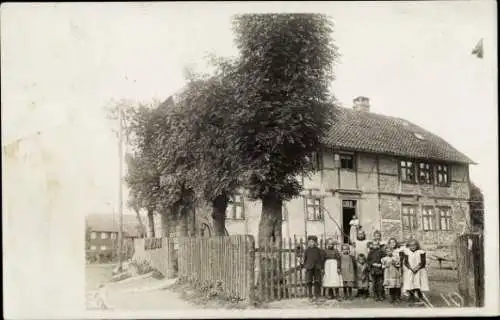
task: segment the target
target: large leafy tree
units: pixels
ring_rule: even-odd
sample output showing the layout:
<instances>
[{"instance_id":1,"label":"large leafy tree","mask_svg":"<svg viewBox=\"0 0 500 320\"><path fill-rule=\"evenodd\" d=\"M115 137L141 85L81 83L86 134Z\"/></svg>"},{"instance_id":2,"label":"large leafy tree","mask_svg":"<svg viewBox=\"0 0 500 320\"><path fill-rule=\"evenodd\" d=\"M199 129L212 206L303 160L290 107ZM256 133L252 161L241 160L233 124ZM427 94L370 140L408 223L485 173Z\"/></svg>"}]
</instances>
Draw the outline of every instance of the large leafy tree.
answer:
<instances>
[{"instance_id":1,"label":"large leafy tree","mask_svg":"<svg viewBox=\"0 0 500 320\"><path fill-rule=\"evenodd\" d=\"M333 76L332 68L336 55L336 49L332 42L331 35L334 26L326 16L318 14L249 14L235 17L234 24L237 45L240 55L236 71L231 75L236 86L236 97L238 108L234 110L235 142L240 158L250 168L244 175L250 197L262 200L262 211L259 226L259 242L277 241L281 239L282 202L298 195L301 189L296 177L303 174L307 175L312 170L309 155L320 149L322 136L330 125L332 117L332 108L328 102L333 101L328 89Z\"/></svg>"},{"instance_id":2,"label":"large leafy tree","mask_svg":"<svg viewBox=\"0 0 500 320\"><path fill-rule=\"evenodd\" d=\"M484 197L482 192L480 188L473 183L471 183L470 195L470 199L469 204L471 218L472 226L483 230L484 226Z\"/></svg>"},{"instance_id":3,"label":"large leafy tree","mask_svg":"<svg viewBox=\"0 0 500 320\"><path fill-rule=\"evenodd\" d=\"M196 164L194 160L193 137L190 131L191 121L189 113L186 113L182 103L179 103L171 98L157 108L157 125L155 125L155 136L157 147L156 166L161 173L163 179L161 184L162 194L160 201L160 205L164 210L164 217L170 220L165 224L176 225L179 236L186 236L194 232L193 225L188 225L189 217L193 215L195 203L194 191L190 183L189 176L192 171L196 169Z\"/></svg>"},{"instance_id":4,"label":"large leafy tree","mask_svg":"<svg viewBox=\"0 0 500 320\"><path fill-rule=\"evenodd\" d=\"M208 203L212 209L212 215L216 235L225 235L225 213L229 199L240 185L240 178L245 169L242 162L234 151L235 129L232 123L236 107L235 88L229 73L234 72L234 62L222 59L212 59L211 62L216 70L212 76L191 74L186 88L179 97L179 103L182 115L186 119L185 138L183 146L190 155L193 167L189 170L185 170L185 176L200 201Z\"/></svg>"}]
</instances>

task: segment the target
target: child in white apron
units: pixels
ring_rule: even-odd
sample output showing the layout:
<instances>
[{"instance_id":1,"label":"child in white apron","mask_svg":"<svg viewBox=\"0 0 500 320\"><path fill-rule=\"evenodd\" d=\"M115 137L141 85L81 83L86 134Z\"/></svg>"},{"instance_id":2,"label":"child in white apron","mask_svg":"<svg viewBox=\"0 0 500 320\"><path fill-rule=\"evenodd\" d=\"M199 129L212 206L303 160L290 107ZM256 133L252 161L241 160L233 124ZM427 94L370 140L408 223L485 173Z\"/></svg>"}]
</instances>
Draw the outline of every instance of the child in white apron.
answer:
<instances>
[{"instance_id":1,"label":"child in white apron","mask_svg":"<svg viewBox=\"0 0 500 320\"><path fill-rule=\"evenodd\" d=\"M323 283L323 287L327 289L327 294L330 299L339 299L339 289L342 285L343 281L341 275L340 255L339 251L335 247L335 242L333 239L329 239L327 243L327 247L325 251L325 261Z\"/></svg>"},{"instance_id":2,"label":"child in white apron","mask_svg":"<svg viewBox=\"0 0 500 320\"><path fill-rule=\"evenodd\" d=\"M405 251L403 264L405 267L403 277L403 290L409 294L409 302L415 302L415 295L417 295L419 299L423 299L422 291L429 291L429 285L428 276L426 268L426 252L420 248L420 244L416 239L412 239L409 244L409 247Z\"/></svg>"}]
</instances>

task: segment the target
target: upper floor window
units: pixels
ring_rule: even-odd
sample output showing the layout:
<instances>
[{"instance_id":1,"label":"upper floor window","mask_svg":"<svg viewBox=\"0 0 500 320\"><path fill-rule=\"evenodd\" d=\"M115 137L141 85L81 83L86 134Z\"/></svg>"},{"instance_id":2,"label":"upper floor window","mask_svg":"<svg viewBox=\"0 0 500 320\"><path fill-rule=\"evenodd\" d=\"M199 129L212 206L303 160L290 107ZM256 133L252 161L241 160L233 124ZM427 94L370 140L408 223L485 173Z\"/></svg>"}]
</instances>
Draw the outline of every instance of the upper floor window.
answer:
<instances>
[{"instance_id":1,"label":"upper floor window","mask_svg":"<svg viewBox=\"0 0 500 320\"><path fill-rule=\"evenodd\" d=\"M451 230L451 208L449 207L437 207L438 213L439 229L442 230Z\"/></svg>"},{"instance_id":2,"label":"upper floor window","mask_svg":"<svg viewBox=\"0 0 500 320\"><path fill-rule=\"evenodd\" d=\"M340 161L341 169L347 169L354 170L355 166L354 165L354 157L353 155L349 155L343 154L345 155L340 155Z\"/></svg>"},{"instance_id":3,"label":"upper floor window","mask_svg":"<svg viewBox=\"0 0 500 320\"><path fill-rule=\"evenodd\" d=\"M117 234L113 232L112 234L111 232L111 239L114 239L112 240L116 239L117 235Z\"/></svg>"},{"instance_id":4,"label":"upper floor window","mask_svg":"<svg viewBox=\"0 0 500 320\"><path fill-rule=\"evenodd\" d=\"M245 218L244 215L244 209L243 196L239 194L235 194L237 195L232 196L229 201L226 210L226 219L241 220Z\"/></svg>"},{"instance_id":5,"label":"upper floor window","mask_svg":"<svg viewBox=\"0 0 500 320\"><path fill-rule=\"evenodd\" d=\"M402 182L413 183L415 182L415 167L414 162L405 160L400 161L400 172L401 180Z\"/></svg>"},{"instance_id":6,"label":"upper floor window","mask_svg":"<svg viewBox=\"0 0 500 320\"><path fill-rule=\"evenodd\" d=\"M97 246L93 245L89 248L93 251L97 250L96 249L96 247Z\"/></svg>"},{"instance_id":7,"label":"upper floor window","mask_svg":"<svg viewBox=\"0 0 500 320\"><path fill-rule=\"evenodd\" d=\"M440 186L448 186L449 184L449 169L448 165L442 164L437 164L436 167L436 184Z\"/></svg>"},{"instance_id":8,"label":"upper floor window","mask_svg":"<svg viewBox=\"0 0 500 320\"><path fill-rule=\"evenodd\" d=\"M105 232L101 232L101 239L107 239L108 234Z\"/></svg>"},{"instance_id":9,"label":"upper floor window","mask_svg":"<svg viewBox=\"0 0 500 320\"><path fill-rule=\"evenodd\" d=\"M97 239L97 235L96 232L91 232L91 239Z\"/></svg>"},{"instance_id":10,"label":"upper floor window","mask_svg":"<svg viewBox=\"0 0 500 320\"><path fill-rule=\"evenodd\" d=\"M403 228L405 231L409 231L411 232L416 230L417 228L417 216L416 212L417 208L415 205L403 205L402 208L402 222Z\"/></svg>"},{"instance_id":11,"label":"upper floor window","mask_svg":"<svg viewBox=\"0 0 500 320\"><path fill-rule=\"evenodd\" d=\"M100 248L101 251L105 251L107 248L105 245L101 245Z\"/></svg>"},{"instance_id":12,"label":"upper floor window","mask_svg":"<svg viewBox=\"0 0 500 320\"><path fill-rule=\"evenodd\" d=\"M433 182L432 165L428 163L424 163L422 162L418 164L418 180L420 184L433 184Z\"/></svg>"},{"instance_id":13,"label":"upper floor window","mask_svg":"<svg viewBox=\"0 0 500 320\"><path fill-rule=\"evenodd\" d=\"M424 231L428 231L435 230L435 219L434 208L432 207L423 207L422 210L422 227Z\"/></svg>"},{"instance_id":14,"label":"upper floor window","mask_svg":"<svg viewBox=\"0 0 500 320\"><path fill-rule=\"evenodd\" d=\"M311 162L312 169L315 170L320 170L322 166L322 157L320 152L313 152L309 158Z\"/></svg>"},{"instance_id":15,"label":"upper floor window","mask_svg":"<svg viewBox=\"0 0 500 320\"><path fill-rule=\"evenodd\" d=\"M310 221L319 221L323 219L323 215L321 203L321 198L312 196L310 196L306 198L306 205L307 219Z\"/></svg>"}]
</instances>

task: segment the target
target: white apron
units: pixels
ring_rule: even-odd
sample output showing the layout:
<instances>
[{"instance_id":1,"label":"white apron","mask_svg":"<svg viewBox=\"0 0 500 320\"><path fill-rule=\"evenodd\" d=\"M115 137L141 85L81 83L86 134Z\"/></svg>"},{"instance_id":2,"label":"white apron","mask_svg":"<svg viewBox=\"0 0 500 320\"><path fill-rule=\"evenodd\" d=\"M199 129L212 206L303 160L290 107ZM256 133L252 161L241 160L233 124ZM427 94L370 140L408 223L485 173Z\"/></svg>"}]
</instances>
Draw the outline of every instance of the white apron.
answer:
<instances>
[{"instance_id":1,"label":"white apron","mask_svg":"<svg viewBox=\"0 0 500 320\"><path fill-rule=\"evenodd\" d=\"M427 272L426 268L421 269L416 273L414 273L410 270L404 267L403 280L403 290L406 291L411 290L418 289L422 291L429 291L429 284ZM416 250L414 253L410 250L405 250L405 253L408 257L408 263L411 268L415 268L420 262L421 256L424 252L423 250Z\"/></svg>"},{"instance_id":2,"label":"white apron","mask_svg":"<svg viewBox=\"0 0 500 320\"><path fill-rule=\"evenodd\" d=\"M325 263L325 273L323 279L323 287L332 288L338 287L342 287L343 282L341 276L338 272L338 263L336 259L328 259Z\"/></svg>"}]
</instances>

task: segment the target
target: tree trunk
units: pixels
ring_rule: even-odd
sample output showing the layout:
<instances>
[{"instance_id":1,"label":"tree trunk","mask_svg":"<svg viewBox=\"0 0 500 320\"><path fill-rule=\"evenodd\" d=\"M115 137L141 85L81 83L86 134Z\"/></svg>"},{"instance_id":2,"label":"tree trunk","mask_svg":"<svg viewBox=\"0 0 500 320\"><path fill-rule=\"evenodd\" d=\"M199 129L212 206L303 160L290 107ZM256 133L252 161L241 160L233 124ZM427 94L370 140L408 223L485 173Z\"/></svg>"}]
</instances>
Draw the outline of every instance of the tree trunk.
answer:
<instances>
[{"instance_id":1,"label":"tree trunk","mask_svg":"<svg viewBox=\"0 0 500 320\"><path fill-rule=\"evenodd\" d=\"M173 222L170 215L170 212L162 212L161 215L161 236L164 237L170 237L171 231L171 226Z\"/></svg>"},{"instance_id":2,"label":"tree trunk","mask_svg":"<svg viewBox=\"0 0 500 320\"><path fill-rule=\"evenodd\" d=\"M228 204L229 198L225 195L219 195L212 203L212 214L214 230L214 234L217 236L224 236L226 228L225 227L225 215Z\"/></svg>"},{"instance_id":3,"label":"tree trunk","mask_svg":"<svg viewBox=\"0 0 500 320\"><path fill-rule=\"evenodd\" d=\"M259 248L265 248L266 255L261 253L259 278L265 291L265 295L269 296L271 292L271 288L274 287L274 296L278 297L281 293L277 291L277 282L283 282L282 275L282 259L280 250L282 239L282 200L275 196L270 195L262 198L262 207L261 218L259 224ZM274 282L271 287L270 282Z\"/></svg>"},{"instance_id":4,"label":"tree trunk","mask_svg":"<svg viewBox=\"0 0 500 320\"><path fill-rule=\"evenodd\" d=\"M152 209L148 209L147 216L148 216L149 232L151 238L155 238L155 233L154 216L154 212Z\"/></svg>"},{"instance_id":5,"label":"tree trunk","mask_svg":"<svg viewBox=\"0 0 500 320\"><path fill-rule=\"evenodd\" d=\"M188 235L188 215L184 212L179 218L179 220L177 226L177 235L180 237L187 237Z\"/></svg>"},{"instance_id":6,"label":"tree trunk","mask_svg":"<svg viewBox=\"0 0 500 320\"><path fill-rule=\"evenodd\" d=\"M135 209L136 216L140 227L141 233L142 233L140 237L142 238L146 236L146 230L142 220L140 216L139 210L137 209Z\"/></svg>"},{"instance_id":7,"label":"tree trunk","mask_svg":"<svg viewBox=\"0 0 500 320\"><path fill-rule=\"evenodd\" d=\"M281 244L282 234L282 200L272 195L268 195L262 199L262 209L261 216L259 224L259 244L268 244L271 242L277 245Z\"/></svg>"}]
</instances>

